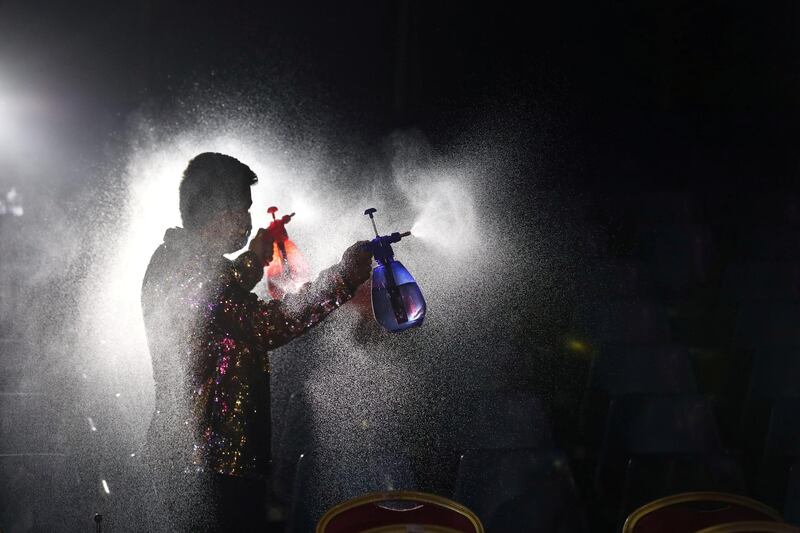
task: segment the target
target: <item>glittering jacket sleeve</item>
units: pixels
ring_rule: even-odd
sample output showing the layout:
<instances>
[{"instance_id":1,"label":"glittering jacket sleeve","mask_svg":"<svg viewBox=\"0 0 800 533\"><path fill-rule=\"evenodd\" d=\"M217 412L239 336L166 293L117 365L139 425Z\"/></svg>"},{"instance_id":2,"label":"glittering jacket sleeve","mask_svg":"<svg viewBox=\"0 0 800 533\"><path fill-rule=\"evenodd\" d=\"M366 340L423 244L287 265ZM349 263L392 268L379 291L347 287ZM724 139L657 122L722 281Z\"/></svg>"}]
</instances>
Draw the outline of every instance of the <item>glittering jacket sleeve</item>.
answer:
<instances>
[{"instance_id":1,"label":"glittering jacket sleeve","mask_svg":"<svg viewBox=\"0 0 800 533\"><path fill-rule=\"evenodd\" d=\"M222 278L221 290L208 307L210 315L203 343L205 356L195 372L196 416L200 421L200 444L196 451L202 452L202 461L213 470L221 474L244 475L263 473L269 460L269 367L268 352L292 340L323 320L329 313L351 298L355 290L346 282L340 265L335 265L321 273L315 281L307 283L296 293L288 295L283 301L263 301L250 291L263 275L263 268L253 252L246 252L230 263Z\"/></svg>"},{"instance_id":2,"label":"glittering jacket sleeve","mask_svg":"<svg viewBox=\"0 0 800 533\"><path fill-rule=\"evenodd\" d=\"M271 350L285 344L320 322L332 311L340 306L352 297L355 289L346 282L340 264L335 265L320 273L315 281L306 283L295 293L290 293L282 300L263 301L250 292L262 275L257 260L251 251L240 256L234 263L232 271L234 292L247 291L242 307L233 315L228 315L226 319L238 322L243 328L247 329L254 346L264 351Z\"/></svg>"}]
</instances>

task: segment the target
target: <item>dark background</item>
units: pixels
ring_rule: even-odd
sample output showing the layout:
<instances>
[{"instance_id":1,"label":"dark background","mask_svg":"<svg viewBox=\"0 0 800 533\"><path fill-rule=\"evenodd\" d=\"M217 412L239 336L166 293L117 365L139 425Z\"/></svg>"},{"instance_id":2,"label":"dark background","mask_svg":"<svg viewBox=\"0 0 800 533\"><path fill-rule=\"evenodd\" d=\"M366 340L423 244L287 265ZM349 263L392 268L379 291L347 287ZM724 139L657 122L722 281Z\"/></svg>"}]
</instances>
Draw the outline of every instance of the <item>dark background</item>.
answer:
<instances>
[{"instance_id":1,"label":"dark background","mask_svg":"<svg viewBox=\"0 0 800 533\"><path fill-rule=\"evenodd\" d=\"M444 146L469 122L500 114L504 120L487 124L510 142L524 144L528 136L548 139L546 154L528 154L553 182L576 180L575 184L611 187L624 181L648 187L702 183L729 190L745 183L761 187L787 184L797 168L795 150L798 108L798 7L792 2L773 2L767 9L748 2L584 2L499 8L487 3L437 2L350 2L333 4L240 2L224 7L215 2L171 3L156 2L2 2L0 51L23 65L27 84L58 94L68 110L62 126L90 159L111 133L122 129L126 114L146 104L181 117L181 105L191 93L211 87L266 107L278 97L283 117L297 128L312 117L326 116L324 128L344 125L368 137L401 127L418 126L439 146Z\"/></svg>"},{"instance_id":2,"label":"dark background","mask_svg":"<svg viewBox=\"0 0 800 533\"><path fill-rule=\"evenodd\" d=\"M467 151L486 137L501 159L514 159L505 174L486 173L499 197L490 206L516 208L519 223L512 244L542 245L537 257L520 260L520 270L535 265L548 276L529 280L537 299L511 303L497 315L512 334L515 353L527 366L511 361L499 385L531 388L545 400L558 446L568 453L584 499L591 501L591 468L581 464L577 415L589 362L562 356L572 310L582 303L582 261L600 248L605 259L637 259L641 228L654 223L702 224L714 237L715 255L706 278L676 294L658 294L671 314L674 341L689 346L700 392L712 398L725 443L737 446L738 408L748 383L748 355L733 362L728 325L715 323L723 270L739 257L747 228L784 217L797 224L797 205L771 203L773 198L796 193L798 122L800 115L800 5L791 1L768 3L708 1L640 2L630 1L550 2L516 7L486 3L409 1L312 3L218 2L49 2L0 0L0 98L6 85L56 103L41 122L32 117L25 130L31 141L41 140L48 152L0 147L0 194L15 186L31 213L23 220L0 218L3 273L2 339L17 336L28 304L70 299L85 280L91 257L70 258L70 267L18 300L5 299L37 272L36 264L59 260L46 254L48 237L62 216L91 221L93 212L75 213L88 196L93 206L104 204L92 194L110 190L108 169L118 169L129 148L127 134L140 113L174 131L204 118L197 102L241 106L241 112L271 117L283 141L301 145L347 133L346 140L379 150L391 132L416 128L439 154ZM52 313L33 316L39 338L70 328L62 307ZM55 352L42 380L64 381ZM358 151L333 142L332 156L355 157ZM683 193L691 198L691 215L680 219ZM104 384L74 384L74 389L101 390ZM117 442L106 445L111 456L125 446ZM439 380L429 376L431 393L439 393ZM450 405L443 401L438 414L445 420ZM431 415L432 433L440 421ZM16 355L3 348L7 361ZM91 475L104 476L101 465Z\"/></svg>"}]
</instances>

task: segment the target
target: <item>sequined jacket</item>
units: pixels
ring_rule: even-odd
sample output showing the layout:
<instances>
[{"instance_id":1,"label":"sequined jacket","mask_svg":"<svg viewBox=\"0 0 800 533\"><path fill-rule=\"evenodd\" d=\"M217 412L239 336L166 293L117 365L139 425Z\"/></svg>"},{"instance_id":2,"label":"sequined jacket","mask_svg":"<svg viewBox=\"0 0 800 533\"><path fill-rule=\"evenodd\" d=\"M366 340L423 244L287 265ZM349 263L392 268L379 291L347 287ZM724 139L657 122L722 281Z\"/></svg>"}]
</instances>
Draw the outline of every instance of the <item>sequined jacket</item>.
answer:
<instances>
[{"instance_id":1,"label":"sequined jacket","mask_svg":"<svg viewBox=\"0 0 800 533\"><path fill-rule=\"evenodd\" d=\"M354 289L347 285L338 264L322 272L317 279L282 300L263 301L251 292L263 275L263 268L254 252L245 252L233 261L220 257L207 257L181 227L167 230L163 243L154 252L143 281L142 306L156 389L156 408L148 434L147 452L160 468L262 478L267 474L270 454L270 432L269 351L286 343L315 325L352 296Z\"/></svg>"}]
</instances>

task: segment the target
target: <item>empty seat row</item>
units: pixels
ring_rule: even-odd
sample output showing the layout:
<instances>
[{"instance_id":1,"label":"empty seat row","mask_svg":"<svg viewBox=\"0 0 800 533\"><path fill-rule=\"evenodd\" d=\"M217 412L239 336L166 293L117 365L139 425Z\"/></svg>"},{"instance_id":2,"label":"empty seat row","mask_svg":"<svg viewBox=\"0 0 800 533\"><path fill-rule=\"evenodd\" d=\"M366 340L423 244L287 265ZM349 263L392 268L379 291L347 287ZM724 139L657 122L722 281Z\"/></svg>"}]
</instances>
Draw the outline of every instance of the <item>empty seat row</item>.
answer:
<instances>
[{"instance_id":1,"label":"empty seat row","mask_svg":"<svg viewBox=\"0 0 800 533\"><path fill-rule=\"evenodd\" d=\"M639 455L688 454L700 454L719 453L722 449L713 412L708 399L700 395L645 396L629 395L616 398L611 402L602 445L597 464L595 479L596 492L606 504L614 507L619 500L623 489L625 469L631 457Z\"/></svg>"},{"instance_id":2,"label":"empty seat row","mask_svg":"<svg viewBox=\"0 0 800 533\"><path fill-rule=\"evenodd\" d=\"M458 455L464 451L476 449L531 448L551 448L553 439L550 424L544 407L537 396L528 391L508 391L487 390L483 391L464 391L453 404L445 406L445 413L437 426L438 454L452 457L453 466L449 470L454 470ZM273 489L277 496L285 500L291 489L297 461L300 455L318 447L311 414L312 410L305 395L297 392L290 399L284 420L284 425L273 451Z\"/></svg>"},{"instance_id":3,"label":"empty seat row","mask_svg":"<svg viewBox=\"0 0 800 533\"><path fill-rule=\"evenodd\" d=\"M736 303L746 302L750 300L775 300L800 301L800 262L770 261L739 261L731 264L726 267L722 275L720 291L722 299Z\"/></svg>"},{"instance_id":4,"label":"empty seat row","mask_svg":"<svg viewBox=\"0 0 800 533\"><path fill-rule=\"evenodd\" d=\"M610 257L609 250L612 245L604 231L598 228L588 229L581 239L582 255L590 260L579 278L579 285L588 293L602 292L620 295L644 295L653 292L666 295L687 292L709 282L719 260L719 254L714 243L712 228L706 225L686 224L645 225L632 230L626 245L627 253L617 253Z\"/></svg>"},{"instance_id":5,"label":"empty seat row","mask_svg":"<svg viewBox=\"0 0 800 533\"><path fill-rule=\"evenodd\" d=\"M69 533L88 529L91 525L91 514L80 505L81 501L82 481L75 464L75 457L62 453L0 453L0 523L5 531L60 532Z\"/></svg>"},{"instance_id":6,"label":"empty seat row","mask_svg":"<svg viewBox=\"0 0 800 533\"><path fill-rule=\"evenodd\" d=\"M578 533L587 531L586 521L566 456L561 452L549 450L512 449L508 450L473 450L462 455L459 461L457 479L452 499L476 513L489 533L515 533L521 531ZM370 493L402 490L411 491L419 490L411 463L403 454L366 451L344 455L317 451L303 455L298 464L291 511L287 527L288 532L313 531L316 524L328 509L344 501Z\"/></svg>"},{"instance_id":7,"label":"empty seat row","mask_svg":"<svg viewBox=\"0 0 800 533\"><path fill-rule=\"evenodd\" d=\"M582 433L587 442L594 445L599 445L604 434L609 403L615 398L633 394L643 395L650 394L690 394L698 392L694 374L686 348L672 343L661 344L633 343L607 343L601 345L592 358L587 387L582 404L580 425Z\"/></svg>"},{"instance_id":8,"label":"empty seat row","mask_svg":"<svg viewBox=\"0 0 800 533\"><path fill-rule=\"evenodd\" d=\"M772 408L763 452L758 469L758 483L757 494L768 503L778 508L782 508L786 500L787 488L790 478L789 474L793 464L800 458L800 403L800 397L783 399L776 401Z\"/></svg>"}]
</instances>

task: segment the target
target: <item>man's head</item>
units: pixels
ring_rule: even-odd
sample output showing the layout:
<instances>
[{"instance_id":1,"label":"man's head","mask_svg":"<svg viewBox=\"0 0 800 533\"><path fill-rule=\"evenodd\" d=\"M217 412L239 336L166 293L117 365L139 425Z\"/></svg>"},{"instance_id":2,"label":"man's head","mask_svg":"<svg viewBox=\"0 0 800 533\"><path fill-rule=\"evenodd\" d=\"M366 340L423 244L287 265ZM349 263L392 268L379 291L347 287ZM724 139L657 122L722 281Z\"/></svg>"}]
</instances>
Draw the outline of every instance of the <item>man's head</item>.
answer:
<instances>
[{"instance_id":1,"label":"man's head","mask_svg":"<svg viewBox=\"0 0 800 533\"><path fill-rule=\"evenodd\" d=\"M204 243L210 249L224 253L233 252L243 247L247 242L252 226L249 209L252 203L250 187L257 182L257 176L249 167L232 157L224 154L207 152L198 155L191 160L184 172L179 191L180 200L179 205L184 228L191 233L201 236Z\"/></svg>"}]
</instances>

